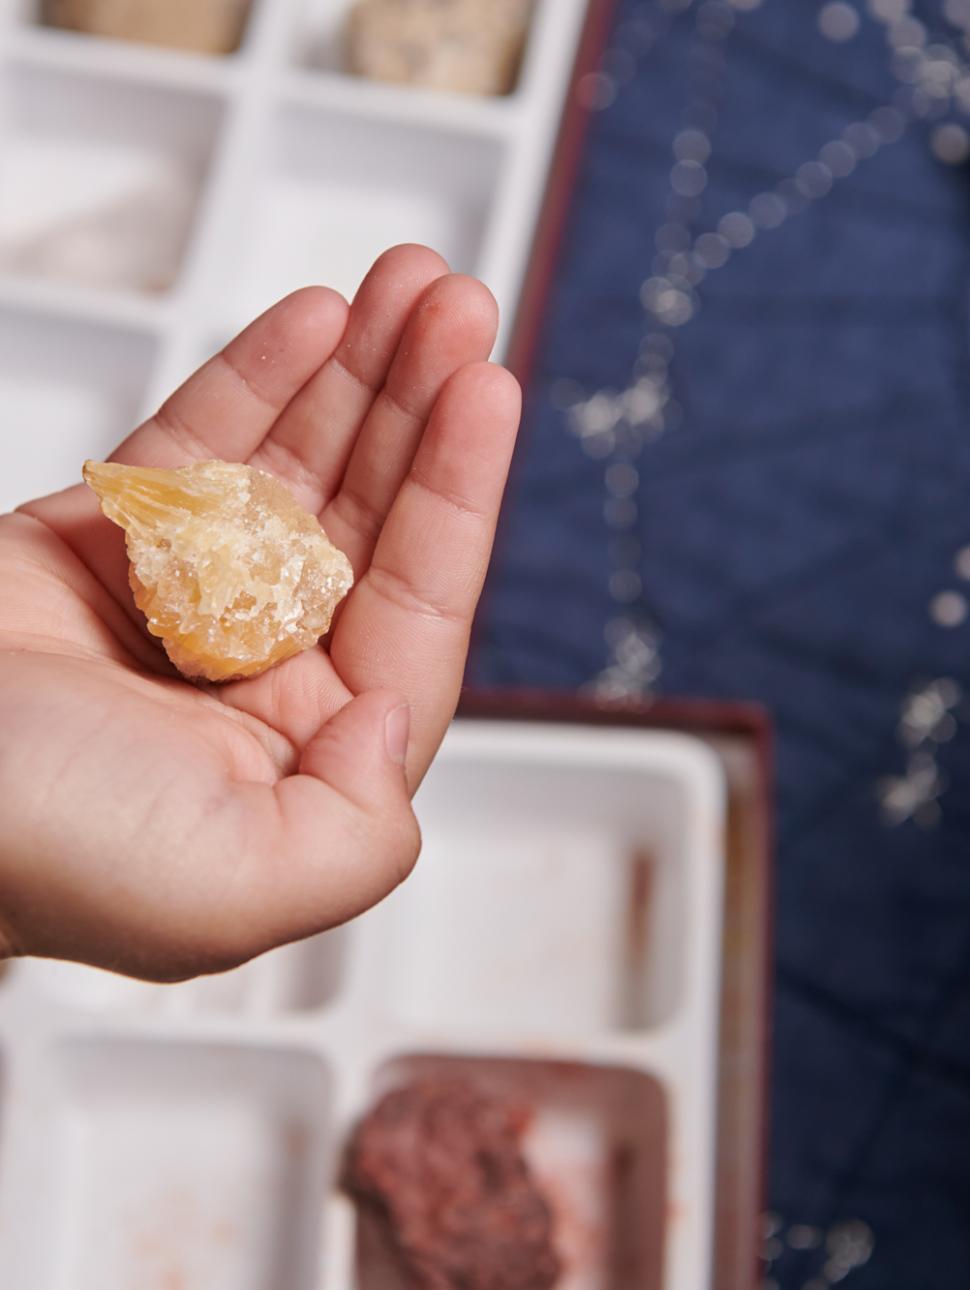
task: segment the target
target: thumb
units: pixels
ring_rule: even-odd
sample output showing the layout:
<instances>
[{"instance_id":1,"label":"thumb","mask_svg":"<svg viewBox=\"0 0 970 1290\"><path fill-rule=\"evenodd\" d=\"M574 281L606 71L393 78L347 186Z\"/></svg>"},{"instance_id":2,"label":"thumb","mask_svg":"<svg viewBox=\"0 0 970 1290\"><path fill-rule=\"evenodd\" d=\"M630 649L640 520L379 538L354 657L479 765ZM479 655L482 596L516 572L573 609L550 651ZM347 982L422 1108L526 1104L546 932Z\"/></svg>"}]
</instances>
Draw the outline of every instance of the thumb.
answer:
<instances>
[{"instance_id":1,"label":"thumb","mask_svg":"<svg viewBox=\"0 0 970 1290\"><path fill-rule=\"evenodd\" d=\"M403 699L389 692L375 691L357 696L323 725L305 747L299 766L300 773L322 781L364 809L376 804L376 799L384 794L409 797L405 769L410 731L410 708Z\"/></svg>"},{"instance_id":2,"label":"thumb","mask_svg":"<svg viewBox=\"0 0 970 1290\"><path fill-rule=\"evenodd\" d=\"M245 884L250 915L257 909L257 925L250 928L260 944L252 953L323 931L355 917L383 899L411 872L420 850L420 831L411 806L405 768L410 722L408 705L400 698L384 691L359 695L325 723L305 747L298 772L272 786L250 786L259 796L250 796L248 810L251 827L245 830L249 874L257 877L254 885Z\"/></svg>"}]
</instances>

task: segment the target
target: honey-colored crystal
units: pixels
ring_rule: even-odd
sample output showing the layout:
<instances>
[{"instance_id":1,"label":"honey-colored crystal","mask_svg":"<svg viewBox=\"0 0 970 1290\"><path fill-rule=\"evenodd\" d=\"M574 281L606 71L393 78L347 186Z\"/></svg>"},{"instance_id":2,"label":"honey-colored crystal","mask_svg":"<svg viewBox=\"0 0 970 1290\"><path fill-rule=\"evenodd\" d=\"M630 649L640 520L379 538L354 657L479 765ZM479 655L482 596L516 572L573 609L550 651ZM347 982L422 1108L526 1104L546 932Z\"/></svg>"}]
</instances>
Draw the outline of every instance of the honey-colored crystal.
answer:
<instances>
[{"instance_id":1,"label":"honey-colored crystal","mask_svg":"<svg viewBox=\"0 0 970 1290\"><path fill-rule=\"evenodd\" d=\"M126 531L130 585L151 633L161 638L169 658L185 676L217 681L255 676L282 661L313 646L329 628L334 611L353 583L350 562L328 539L316 518L302 509L279 480L243 464L211 461L173 470L142 468L87 462L83 478L99 497L104 514Z\"/></svg>"}]
</instances>

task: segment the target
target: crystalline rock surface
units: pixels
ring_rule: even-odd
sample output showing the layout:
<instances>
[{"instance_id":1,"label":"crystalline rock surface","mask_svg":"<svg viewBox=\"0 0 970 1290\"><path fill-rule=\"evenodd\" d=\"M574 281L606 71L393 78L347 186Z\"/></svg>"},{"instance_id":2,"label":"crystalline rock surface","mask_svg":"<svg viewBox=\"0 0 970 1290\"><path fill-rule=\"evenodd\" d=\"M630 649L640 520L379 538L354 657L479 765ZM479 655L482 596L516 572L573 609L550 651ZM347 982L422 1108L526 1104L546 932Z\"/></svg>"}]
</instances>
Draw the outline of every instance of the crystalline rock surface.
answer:
<instances>
[{"instance_id":1,"label":"crystalline rock surface","mask_svg":"<svg viewBox=\"0 0 970 1290\"><path fill-rule=\"evenodd\" d=\"M87 462L83 478L99 497L104 514L125 530L132 591L152 634L161 638L170 660L187 677L220 681L253 676L313 646L329 628L334 611L354 582L350 562L328 539L316 518L302 509L281 483L271 476L242 464L209 461L174 470L142 468Z\"/></svg>"}]
</instances>

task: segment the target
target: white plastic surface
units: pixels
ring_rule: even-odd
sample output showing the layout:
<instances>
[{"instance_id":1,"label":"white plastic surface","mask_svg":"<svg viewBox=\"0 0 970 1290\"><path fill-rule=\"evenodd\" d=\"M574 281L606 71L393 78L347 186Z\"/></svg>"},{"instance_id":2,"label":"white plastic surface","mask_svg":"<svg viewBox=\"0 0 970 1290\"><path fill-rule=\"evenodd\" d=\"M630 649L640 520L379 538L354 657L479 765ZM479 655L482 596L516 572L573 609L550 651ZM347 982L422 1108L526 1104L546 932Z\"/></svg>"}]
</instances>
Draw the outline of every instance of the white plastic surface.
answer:
<instances>
[{"instance_id":1,"label":"white plastic surface","mask_svg":"<svg viewBox=\"0 0 970 1290\"><path fill-rule=\"evenodd\" d=\"M555 1204L567 1270L560 1290L709 1290L723 810L720 770L699 743L671 735L469 723L454 728L419 800L426 852L413 881L359 924L273 954L225 977L160 988L58 963L16 963L0 981L0 1286L40 1290L397 1290L392 1276L370 1264L353 1208L334 1186L348 1130L382 1087L410 1071L464 1062L483 1083L528 1092L538 1108L527 1148ZM76 480L84 457L101 455L188 372L274 297L309 278L352 292L372 256L390 241L427 240L492 287L503 310L502 352L519 297L586 0L539 0L519 85L508 98L487 100L372 84L340 73L339 27L346 0L258 0L240 53L213 60L40 29L36 0L0 0L0 433L5 441L0 508Z\"/></svg>"},{"instance_id":2,"label":"white plastic surface","mask_svg":"<svg viewBox=\"0 0 970 1290\"><path fill-rule=\"evenodd\" d=\"M123 433L123 427L134 424L157 351L157 340L148 333L69 318L54 318L30 309L0 304L0 442L3 452L0 491L9 505L77 482L77 462L107 455Z\"/></svg>"},{"instance_id":3,"label":"white plastic surface","mask_svg":"<svg viewBox=\"0 0 970 1290\"><path fill-rule=\"evenodd\" d=\"M413 878L382 906L347 928L274 953L223 977L175 986L152 986L65 964L15 962L0 983L0 1285L54 1290L401 1290L336 1184L349 1129L383 1089L415 1072L460 1067L489 1088L510 1092L536 1108L526 1150L553 1203L566 1271L558 1290L710 1290L724 797L720 765L697 740L665 733L459 721L416 801L426 849ZM650 880L632 882L644 918L630 922L631 875L646 867Z\"/></svg>"},{"instance_id":4,"label":"white plastic surface","mask_svg":"<svg viewBox=\"0 0 970 1290\"><path fill-rule=\"evenodd\" d=\"M53 1284L60 1290L104 1290L108 1287L203 1286L208 1290L249 1290L314 1284L322 1214L316 1199L325 1181L332 1134L328 1120L330 1086L325 1067L310 1054L198 1042L190 1044L90 1040L63 1044L55 1052L56 1085L50 1162L52 1194L60 1217L59 1239L53 1243Z\"/></svg>"},{"instance_id":5,"label":"white plastic surface","mask_svg":"<svg viewBox=\"0 0 970 1290\"><path fill-rule=\"evenodd\" d=\"M231 57L209 58L49 29L38 24L39 0L0 0L0 319L28 317L32 323L18 345L17 362L44 375L8 382L9 357L0 348L0 434L16 443L16 461L0 474L0 510L78 478L82 459L105 452L197 365L263 308L294 287L320 281L351 295L374 257L392 243L421 240L440 249L454 269L482 276L499 301L503 321L496 355L503 354L517 308L587 0L539 0L517 88L502 98L456 95L372 82L342 72L341 31L349 0L255 0L242 47ZM91 369L90 380L72 380L75 325L122 334L117 365Z\"/></svg>"}]
</instances>

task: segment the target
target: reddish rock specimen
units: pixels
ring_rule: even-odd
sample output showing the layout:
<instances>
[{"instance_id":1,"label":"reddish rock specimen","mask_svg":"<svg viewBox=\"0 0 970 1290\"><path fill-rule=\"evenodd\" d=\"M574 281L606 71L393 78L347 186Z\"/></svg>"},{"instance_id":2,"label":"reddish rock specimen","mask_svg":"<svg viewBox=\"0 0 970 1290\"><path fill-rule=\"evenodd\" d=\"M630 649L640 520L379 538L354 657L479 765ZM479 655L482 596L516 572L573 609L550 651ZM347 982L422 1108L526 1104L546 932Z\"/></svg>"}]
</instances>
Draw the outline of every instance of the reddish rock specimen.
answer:
<instances>
[{"instance_id":1,"label":"reddish rock specimen","mask_svg":"<svg viewBox=\"0 0 970 1290\"><path fill-rule=\"evenodd\" d=\"M557 1282L562 1267L553 1247L553 1217L524 1157L521 1142L529 1117L522 1107L489 1095L466 1079L438 1077L419 1080L386 1094L358 1127L349 1152L347 1186L359 1200L379 1216L409 1286L417 1290L550 1290Z\"/></svg>"}]
</instances>

